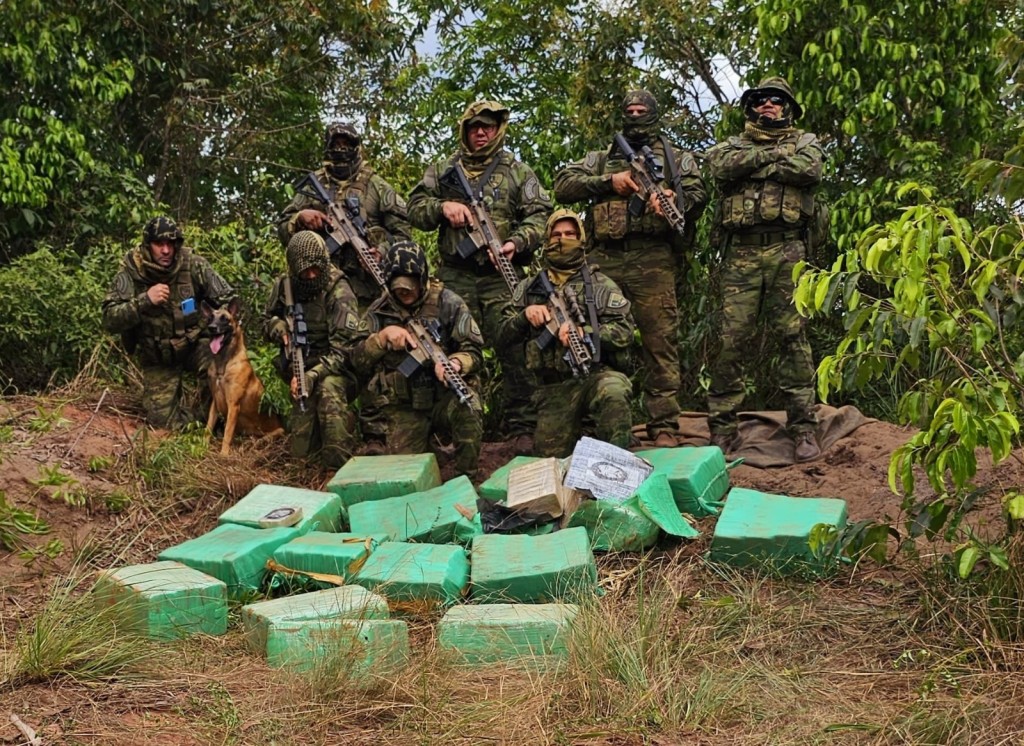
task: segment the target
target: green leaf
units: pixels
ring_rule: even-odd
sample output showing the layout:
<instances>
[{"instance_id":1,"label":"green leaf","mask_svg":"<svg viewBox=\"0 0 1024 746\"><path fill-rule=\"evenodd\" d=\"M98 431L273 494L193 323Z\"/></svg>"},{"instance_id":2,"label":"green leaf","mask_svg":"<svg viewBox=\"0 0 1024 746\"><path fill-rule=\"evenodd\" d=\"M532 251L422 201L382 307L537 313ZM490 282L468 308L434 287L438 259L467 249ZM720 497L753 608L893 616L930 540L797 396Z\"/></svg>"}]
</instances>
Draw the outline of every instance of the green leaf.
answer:
<instances>
[{"instance_id":1,"label":"green leaf","mask_svg":"<svg viewBox=\"0 0 1024 746\"><path fill-rule=\"evenodd\" d=\"M981 555L981 550L977 546L969 545L963 549L960 555L957 567L960 579L966 579L971 573L976 563Z\"/></svg>"}]
</instances>

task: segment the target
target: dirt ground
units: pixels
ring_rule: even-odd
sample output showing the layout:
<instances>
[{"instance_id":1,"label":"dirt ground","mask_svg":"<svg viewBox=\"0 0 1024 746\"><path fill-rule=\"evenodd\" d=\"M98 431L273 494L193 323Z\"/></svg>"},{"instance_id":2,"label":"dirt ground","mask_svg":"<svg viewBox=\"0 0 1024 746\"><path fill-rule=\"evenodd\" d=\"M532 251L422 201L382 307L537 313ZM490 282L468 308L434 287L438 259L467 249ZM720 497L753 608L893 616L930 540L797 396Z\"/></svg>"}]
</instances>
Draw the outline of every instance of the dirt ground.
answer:
<instances>
[{"instance_id":1,"label":"dirt ground","mask_svg":"<svg viewBox=\"0 0 1024 746\"><path fill-rule=\"evenodd\" d=\"M153 449L163 435L143 428L130 399L113 391L60 399L10 398L0 401L0 489L10 504L36 512L52 529L44 536L23 537L24 547L40 549L56 538L64 549L53 559L38 552L33 560L0 549L0 639L8 644L45 601L52 580L72 571L154 560L160 549L210 529L224 508L261 481L317 488L331 476L319 470L298 469L286 459L283 442L260 445L241 443L237 455L207 457L208 468L197 478L209 480L211 498L203 498L203 485L160 507L141 509L145 490L135 472L141 449ZM846 499L850 519L900 519L900 498L888 490L887 475L890 454L909 437L909 432L888 423L872 421L835 445L814 463L764 470L741 465L731 470L731 484L778 494ZM164 692L156 684L151 689L133 690L130 704L118 705L119 687L93 692L93 700L72 702L57 691L38 686L0 696L0 703L29 709L37 722L59 722L70 707L80 716L83 707L104 718L117 717L130 732L147 731L147 743L187 744L205 742L185 734L180 716L183 693ZM1024 482L1024 470L1017 454L997 469L983 456L978 482L993 488L979 503L978 521L995 521L999 515L998 494ZM481 473L488 473L513 457L509 443L487 443L482 450ZM18 742L18 733L7 722L7 712L0 709L0 744ZM678 551L691 556L707 548L700 541ZM45 744L61 743L60 728L54 725ZM453 477L452 467L441 450L443 477ZM628 738L590 743L659 743ZM70 479L63 484L41 484L58 473ZM699 523L705 534L713 528L713 518ZM101 743L106 741L83 738L75 743ZM84 505L66 505L66 495ZM340 743L365 742L355 738Z\"/></svg>"}]
</instances>

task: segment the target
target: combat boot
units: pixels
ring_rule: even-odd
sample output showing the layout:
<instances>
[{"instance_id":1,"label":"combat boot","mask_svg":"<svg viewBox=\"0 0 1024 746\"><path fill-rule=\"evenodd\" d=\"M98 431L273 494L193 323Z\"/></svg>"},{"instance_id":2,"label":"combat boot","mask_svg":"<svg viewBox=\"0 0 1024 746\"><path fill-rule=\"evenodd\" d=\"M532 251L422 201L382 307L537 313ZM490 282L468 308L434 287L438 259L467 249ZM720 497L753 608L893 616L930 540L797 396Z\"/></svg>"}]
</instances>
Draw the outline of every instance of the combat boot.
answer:
<instances>
[{"instance_id":1,"label":"combat boot","mask_svg":"<svg viewBox=\"0 0 1024 746\"><path fill-rule=\"evenodd\" d=\"M820 448L817 443L814 433L810 431L805 431L797 434L794 439L794 458L797 463L802 463L811 461L816 459L820 456L821 452Z\"/></svg>"},{"instance_id":2,"label":"combat boot","mask_svg":"<svg viewBox=\"0 0 1024 746\"><path fill-rule=\"evenodd\" d=\"M527 434L520 434L514 438L512 442L513 448L513 454L521 456L529 456L533 454L534 446L533 438Z\"/></svg>"}]
</instances>

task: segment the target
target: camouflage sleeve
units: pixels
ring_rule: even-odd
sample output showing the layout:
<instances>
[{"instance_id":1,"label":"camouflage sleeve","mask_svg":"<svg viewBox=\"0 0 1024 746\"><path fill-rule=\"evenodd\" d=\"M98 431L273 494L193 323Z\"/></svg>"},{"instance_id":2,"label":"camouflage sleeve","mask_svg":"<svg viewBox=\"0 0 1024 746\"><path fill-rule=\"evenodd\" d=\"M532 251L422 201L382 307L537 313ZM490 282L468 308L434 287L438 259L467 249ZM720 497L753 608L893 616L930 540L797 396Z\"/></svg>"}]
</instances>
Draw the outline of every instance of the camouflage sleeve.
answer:
<instances>
[{"instance_id":1,"label":"camouflage sleeve","mask_svg":"<svg viewBox=\"0 0 1024 746\"><path fill-rule=\"evenodd\" d=\"M272 288L269 300L263 314L262 328L265 339L274 344L282 344L283 336L287 330L286 315L287 311L284 301L284 287L285 277L279 277Z\"/></svg>"},{"instance_id":2,"label":"camouflage sleeve","mask_svg":"<svg viewBox=\"0 0 1024 746\"><path fill-rule=\"evenodd\" d=\"M351 357L353 349L365 338L366 332L359 315L357 299L347 280L339 278L330 289L327 304L330 348L308 372L314 380L325 375L343 375L350 371L348 363Z\"/></svg>"},{"instance_id":3,"label":"camouflage sleeve","mask_svg":"<svg viewBox=\"0 0 1024 746\"><path fill-rule=\"evenodd\" d=\"M607 195L614 193L610 180L601 174L602 167L601 162L604 153L597 151L591 151L581 160L569 165L557 174L554 184L554 194L558 202L565 204L590 200L592 197Z\"/></svg>"},{"instance_id":4,"label":"camouflage sleeve","mask_svg":"<svg viewBox=\"0 0 1024 746\"><path fill-rule=\"evenodd\" d=\"M387 181L376 175L371 180L371 185L377 190L377 203L379 207L381 223L394 241L403 240L411 240L412 235L407 206L405 201Z\"/></svg>"},{"instance_id":5,"label":"camouflage sleeve","mask_svg":"<svg viewBox=\"0 0 1024 746\"><path fill-rule=\"evenodd\" d=\"M446 352L451 359L458 359L461 364L463 374L469 374L482 366L483 362L482 350L483 340L479 326L471 314L465 302L455 294L445 291L447 298L443 303L442 312L449 320L449 343Z\"/></svg>"},{"instance_id":6,"label":"camouflage sleeve","mask_svg":"<svg viewBox=\"0 0 1024 746\"><path fill-rule=\"evenodd\" d=\"M705 185L696 161L691 153L684 151L677 154L677 167L678 175L676 181L671 185L677 196L679 205L686 215L687 223L696 223L703 211L707 201L707 195Z\"/></svg>"},{"instance_id":7,"label":"camouflage sleeve","mask_svg":"<svg viewBox=\"0 0 1024 746\"><path fill-rule=\"evenodd\" d=\"M526 290L534 280L532 276L521 281L516 287L511 296L507 296L505 301L501 308L501 314L497 334L496 344L502 347L514 344L519 344L529 333L530 325L525 316L524 309L529 303Z\"/></svg>"},{"instance_id":8,"label":"camouflage sleeve","mask_svg":"<svg viewBox=\"0 0 1024 746\"><path fill-rule=\"evenodd\" d=\"M360 320L360 330L356 340L349 351L350 364L357 375L364 379L368 378L373 375L387 353L378 338L377 333L385 325L371 307L368 311Z\"/></svg>"},{"instance_id":9,"label":"camouflage sleeve","mask_svg":"<svg viewBox=\"0 0 1024 746\"><path fill-rule=\"evenodd\" d=\"M519 185L519 205L516 217L516 225L507 238L515 244L517 253L532 254L543 240L546 222L553 209L550 196L530 167L521 163L516 163L514 169L516 180Z\"/></svg>"},{"instance_id":10,"label":"camouflage sleeve","mask_svg":"<svg viewBox=\"0 0 1024 746\"><path fill-rule=\"evenodd\" d=\"M423 178L412 191L407 207L409 223L419 230L430 231L437 229L441 225L442 215L440 193L437 174L439 165L435 164L428 167Z\"/></svg>"},{"instance_id":11,"label":"camouflage sleeve","mask_svg":"<svg viewBox=\"0 0 1024 746\"><path fill-rule=\"evenodd\" d=\"M635 324L630 309L630 304L616 284L606 276L599 274L595 277L595 302L598 309L598 317L601 329L599 335L602 346L614 350L625 350L632 346L634 341Z\"/></svg>"},{"instance_id":12,"label":"camouflage sleeve","mask_svg":"<svg viewBox=\"0 0 1024 746\"><path fill-rule=\"evenodd\" d=\"M145 291L137 295L134 292L134 285L127 269L123 267L115 277L109 290L102 303L102 325L106 331L117 334L130 330L141 323L141 313L152 306Z\"/></svg>"},{"instance_id":13,"label":"camouflage sleeve","mask_svg":"<svg viewBox=\"0 0 1024 746\"><path fill-rule=\"evenodd\" d=\"M217 273L206 259L193 254L192 256L194 276L196 280L203 297L195 299L198 301L205 300L215 307L219 308L227 305L233 300L237 299L237 295L233 288Z\"/></svg>"},{"instance_id":14,"label":"camouflage sleeve","mask_svg":"<svg viewBox=\"0 0 1024 746\"><path fill-rule=\"evenodd\" d=\"M805 133L798 139L787 142L776 149L777 159L753 176L773 180L780 183L800 187L814 186L820 183L822 175L823 152L816 136Z\"/></svg>"},{"instance_id":15,"label":"camouflage sleeve","mask_svg":"<svg viewBox=\"0 0 1024 746\"><path fill-rule=\"evenodd\" d=\"M708 151L707 160L709 170L716 182L727 183L750 177L759 169L775 161L778 156L772 146L758 144L736 137L732 137L727 140L714 146Z\"/></svg>"},{"instance_id":16,"label":"camouflage sleeve","mask_svg":"<svg viewBox=\"0 0 1024 746\"><path fill-rule=\"evenodd\" d=\"M291 201L280 214L276 222L278 239L286 247L291 237L296 231L296 219L300 211L312 207L322 209L310 196L300 193L296 193Z\"/></svg>"}]
</instances>

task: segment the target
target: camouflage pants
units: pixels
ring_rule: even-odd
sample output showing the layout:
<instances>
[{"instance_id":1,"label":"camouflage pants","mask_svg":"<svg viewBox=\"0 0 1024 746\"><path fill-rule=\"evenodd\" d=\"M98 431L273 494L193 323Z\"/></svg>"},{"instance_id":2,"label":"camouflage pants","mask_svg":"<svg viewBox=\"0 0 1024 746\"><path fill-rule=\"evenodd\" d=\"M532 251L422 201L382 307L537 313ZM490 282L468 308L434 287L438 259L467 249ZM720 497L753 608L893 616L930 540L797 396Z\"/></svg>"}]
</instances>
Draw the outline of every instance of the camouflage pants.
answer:
<instances>
[{"instance_id":1,"label":"camouflage pants","mask_svg":"<svg viewBox=\"0 0 1024 746\"><path fill-rule=\"evenodd\" d=\"M641 335L643 364L647 372L644 403L649 417L648 432L652 439L662 432L677 433L680 408L677 398L680 382L678 339L679 317L675 285L676 260L669 244L650 241L628 250L597 248L593 253L592 262L617 283L631 304L631 310Z\"/></svg>"},{"instance_id":2,"label":"camouflage pants","mask_svg":"<svg viewBox=\"0 0 1024 746\"><path fill-rule=\"evenodd\" d=\"M207 340L200 340L186 355L181 365L175 366L158 365L144 358L140 361L143 378L142 403L147 423L155 427L175 429L196 421L205 422L210 399L206 370L212 359ZM196 381L200 411L195 411L185 402L186 376Z\"/></svg>"},{"instance_id":3,"label":"camouflage pants","mask_svg":"<svg viewBox=\"0 0 1024 746\"><path fill-rule=\"evenodd\" d=\"M485 344L493 344L501 321L501 310L509 295L508 287L498 274L478 276L470 272L442 265L437 275L446 285L463 299L480 326ZM509 345L494 351L503 375L502 389L504 422L504 433L510 437L532 432L536 422L536 413L531 402L532 393L537 381L526 369L523 345Z\"/></svg>"},{"instance_id":4,"label":"camouflage pants","mask_svg":"<svg viewBox=\"0 0 1024 746\"><path fill-rule=\"evenodd\" d=\"M811 350L805 335L805 321L797 314L793 301L794 286L792 272L794 264L804 258L805 248L802 241L791 241L765 247L731 246L727 252L722 274L723 311L722 350L712 369L710 391L708 397L709 421L713 433L728 433L736 428L736 416L743 404L745 391L744 363L751 360L752 352L759 347L760 323L766 326L764 333L780 338L782 359L777 374L777 380L783 393L790 431L796 433L815 429L816 419L814 412L814 368Z\"/></svg>"},{"instance_id":5,"label":"camouflage pants","mask_svg":"<svg viewBox=\"0 0 1024 746\"><path fill-rule=\"evenodd\" d=\"M472 408L460 403L454 393L447 389L437 397L431 409L413 409L409 403L390 404L384 408L389 428L388 448L391 454L412 454L429 452L429 436L435 432L442 432L450 435L455 449L455 465L459 472L473 476L476 470L482 442L483 424L479 393L475 391L474 402Z\"/></svg>"},{"instance_id":6,"label":"camouflage pants","mask_svg":"<svg viewBox=\"0 0 1024 746\"><path fill-rule=\"evenodd\" d=\"M342 467L350 457L356 446L355 417L348 407L350 382L342 376L330 375L318 380L305 405L305 412L301 411L297 404L293 407L289 422L291 455L297 458L318 458L325 467L333 469Z\"/></svg>"},{"instance_id":7,"label":"camouflage pants","mask_svg":"<svg viewBox=\"0 0 1024 746\"><path fill-rule=\"evenodd\" d=\"M584 420L589 415L595 423L595 435L598 439L623 448L629 445L632 425L630 407L632 388L628 377L618 371L600 370L583 379L571 378L563 382L540 386L533 395L538 415L538 421L534 436L534 452L537 456L562 458L571 454L577 440L582 434Z\"/></svg>"}]
</instances>

